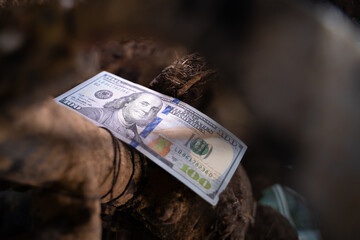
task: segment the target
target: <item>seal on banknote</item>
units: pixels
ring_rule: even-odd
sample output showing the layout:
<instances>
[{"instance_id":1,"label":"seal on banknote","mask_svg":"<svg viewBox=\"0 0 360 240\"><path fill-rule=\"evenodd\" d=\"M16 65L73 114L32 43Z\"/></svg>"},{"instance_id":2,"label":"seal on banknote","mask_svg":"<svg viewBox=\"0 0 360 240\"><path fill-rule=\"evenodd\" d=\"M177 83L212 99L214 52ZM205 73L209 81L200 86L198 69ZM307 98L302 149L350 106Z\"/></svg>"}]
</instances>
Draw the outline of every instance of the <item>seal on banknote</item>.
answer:
<instances>
[{"instance_id":1,"label":"seal on banknote","mask_svg":"<svg viewBox=\"0 0 360 240\"><path fill-rule=\"evenodd\" d=\"M96 98L101 99L108 99L112 97L113 96L113 92L112 92L109 90L100 90L96 92L94 93L96 94L94 94Z\"/></svg>"},{"instance_id":2,"label":"seal on banknote","mask_svg":"<svg viewBox=\"0 0 360 240\"><path fill-rule=\"evenodd\" d=\"M212 145L207 143L206 141L201 138L197 138L193 140L192 140L190 144L190 147L193 152L205 159L211 154L212 150Z\"/></svg>"}]
</instances>

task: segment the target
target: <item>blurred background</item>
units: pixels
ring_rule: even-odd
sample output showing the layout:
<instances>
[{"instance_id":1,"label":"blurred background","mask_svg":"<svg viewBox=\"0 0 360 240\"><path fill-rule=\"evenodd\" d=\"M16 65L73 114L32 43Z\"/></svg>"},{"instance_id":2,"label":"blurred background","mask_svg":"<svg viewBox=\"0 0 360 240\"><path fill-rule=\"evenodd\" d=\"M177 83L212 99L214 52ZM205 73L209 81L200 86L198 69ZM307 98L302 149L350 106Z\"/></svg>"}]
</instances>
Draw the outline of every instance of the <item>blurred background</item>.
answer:
<instances>
[{"instance_id":1,"label":"blurred background","mask_svg":"<svg viewBox=\"0 0 360 240\"><path fill-rule=\"evenodd\" d=\"M360 40L359 36L360 1L351 0L337 1L281 1L179 0L171 1L157 0L147 1L139 0L125 1L38 0L10 1L0 0L0 112L5 116L15 109L19 109L33 105L47 96L57 96L104 69L131 81L147 86L164 68L185 55L196 52L205 57L213 68L218 71L218 77L209 83L204 90L202 101L194 101L193 105L232 132L249 146L242 163L249 176L255 198L261 203L281 209L273 194L284 195L287 203L292 201L306 207L298 207L297 211L304 214L296 224L292 213L289 219L293 226L316 231L315 238L302 239L359 239L360 189L360 149L359 112L360 94ZM0 208L3 212L2 227L7 222L5 210Z\"/></svg>"}]
</instances>

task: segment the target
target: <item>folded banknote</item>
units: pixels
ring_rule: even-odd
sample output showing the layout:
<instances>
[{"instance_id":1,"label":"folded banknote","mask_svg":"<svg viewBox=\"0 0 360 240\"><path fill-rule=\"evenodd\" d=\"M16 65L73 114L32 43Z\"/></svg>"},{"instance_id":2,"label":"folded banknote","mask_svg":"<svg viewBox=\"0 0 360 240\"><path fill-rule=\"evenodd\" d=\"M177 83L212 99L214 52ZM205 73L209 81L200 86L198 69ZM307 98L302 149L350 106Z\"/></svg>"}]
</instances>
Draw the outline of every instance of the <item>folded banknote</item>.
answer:
<instances>
[{"instance_id":1,"label":"folded banknote","mask_svg":"<svg viewBox=\"0 0 360 240\"><path fill-rule=\"evenodd\" d=\"M219 124L189 105L175 98L170 97L134 83L107 72L102 72L63 94L55 99L60 104L66 106L92 121L99 126L106 127L119 139L135 148L179 180L211 204L216 205L219 199L219 194L224 190L239 164L247 148L245 144Z\"/></svg>"}]
</instances>

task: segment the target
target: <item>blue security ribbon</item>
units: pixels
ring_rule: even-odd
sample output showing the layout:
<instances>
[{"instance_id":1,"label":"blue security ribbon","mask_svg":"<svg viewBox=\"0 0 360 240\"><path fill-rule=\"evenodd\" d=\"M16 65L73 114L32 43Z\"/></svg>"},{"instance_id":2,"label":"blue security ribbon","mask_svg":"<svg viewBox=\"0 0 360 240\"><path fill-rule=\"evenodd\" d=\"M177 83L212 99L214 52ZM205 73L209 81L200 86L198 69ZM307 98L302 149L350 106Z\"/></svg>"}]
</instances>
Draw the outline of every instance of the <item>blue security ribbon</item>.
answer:
<instances>
[{"instance_id":1,"label":"blue security ribbon","mask_svg":"<svg viewBox=\"0 0 360 240\"><path fill-rule=\"evenodd\" d=\"M156 127L156 126L160 124L163 119L159 117L156 118L156 119L146 126L142 132L140 134L141 137L145 139ZM162 114L168 115L173 108L169 104L162 112ZM132 141L130 144L131 146L136 147L140 144L139 143L133 140ZM172 103L173 102L177 104L181 101L177 99L173 99Z\"/></svg>"}]
</instances>

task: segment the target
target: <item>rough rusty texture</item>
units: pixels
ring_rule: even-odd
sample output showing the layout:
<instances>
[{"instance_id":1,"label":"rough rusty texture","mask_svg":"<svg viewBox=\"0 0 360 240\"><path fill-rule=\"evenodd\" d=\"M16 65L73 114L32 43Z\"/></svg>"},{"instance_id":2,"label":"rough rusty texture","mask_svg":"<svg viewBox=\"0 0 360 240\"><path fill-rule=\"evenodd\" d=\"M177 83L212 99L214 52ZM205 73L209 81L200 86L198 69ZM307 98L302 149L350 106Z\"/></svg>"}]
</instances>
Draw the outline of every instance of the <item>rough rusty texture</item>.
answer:
<instances>
[{"instance_id":1,"label":"rough rusty texture","mask_svg":"<svg viewBox=\"0 0 360 240\"><path fill-rule=\"evenodd\" d=\"M213 207L198 196L188 188L165 172L153 164L149 164L148 170L148 176L142 192L134 200L131 205L121 210L118 215L127 214L139 223L144 225L153 234L160 239L244 239L249 224L252 220L253 202L250 183L245 172L241 166L239 167L226 190L221 195L220 200L217 206ZM137 236L138 232L129 232L128 234L133 237Z\"/></svg>"},{"instance_id":2,"label":"rough rusty texture","mask_svg":"<svg viewBox=\"0 0 360 240\"><path fill-rule=\"evenodd\" d=\"M216 71L210 67L203 57L198 54L193 54L188 56L178 59L173 63L162 71L150 84L150 88L151 88L170 96L175 96L179 99L199 109L203 108L209 101L209 94L211 94L209 86L210 85L209 80L216 80Z\"/></svg>"}]
</instances>

